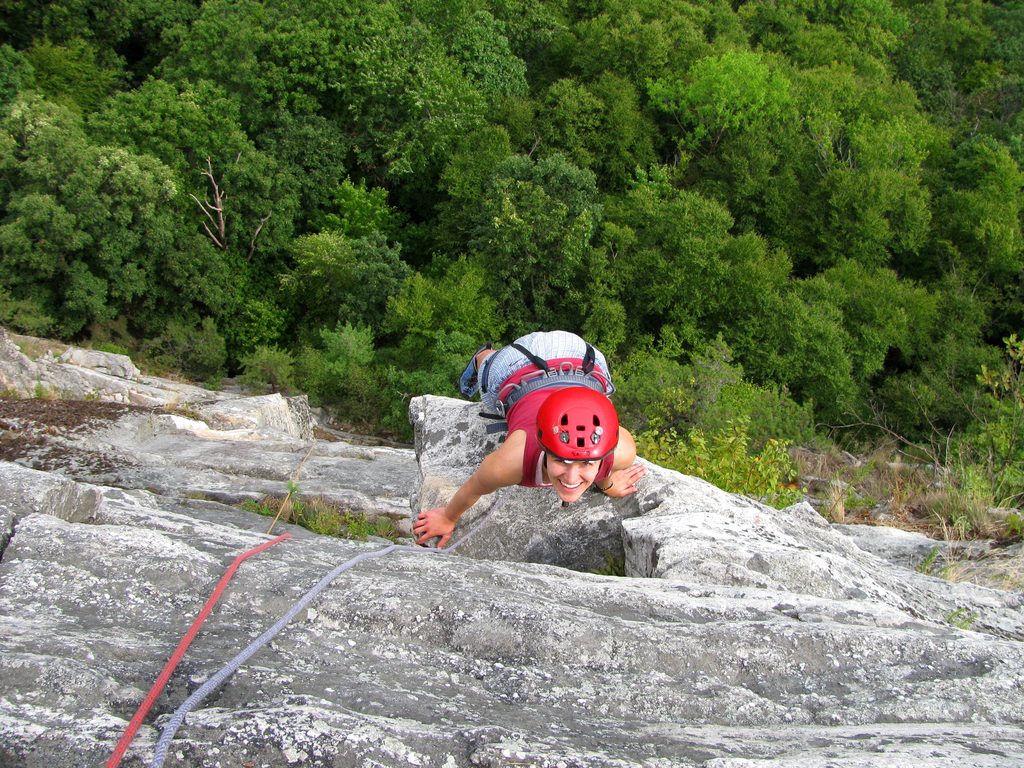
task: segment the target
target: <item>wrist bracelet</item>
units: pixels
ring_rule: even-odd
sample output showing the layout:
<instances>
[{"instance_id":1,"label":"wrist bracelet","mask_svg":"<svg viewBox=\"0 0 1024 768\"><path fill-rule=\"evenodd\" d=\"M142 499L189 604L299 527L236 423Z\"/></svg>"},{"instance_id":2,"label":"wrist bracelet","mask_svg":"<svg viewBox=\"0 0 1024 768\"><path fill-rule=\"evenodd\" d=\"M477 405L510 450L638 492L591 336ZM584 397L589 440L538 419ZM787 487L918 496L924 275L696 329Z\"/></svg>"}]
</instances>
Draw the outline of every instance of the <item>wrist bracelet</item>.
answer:
<instances>
[{"instance_id":1,"label":"wrist bracelet","mask_svg":"<svg viewBox=\"0 0 1024 768\"><path fill-rule=\"evenodd\" d=\"M615 482L609 482L607 486L603 487L602 487L597 483L595 483L595 485L601 493L606 493L612 486Z\"/></svg>"}]
</instances>

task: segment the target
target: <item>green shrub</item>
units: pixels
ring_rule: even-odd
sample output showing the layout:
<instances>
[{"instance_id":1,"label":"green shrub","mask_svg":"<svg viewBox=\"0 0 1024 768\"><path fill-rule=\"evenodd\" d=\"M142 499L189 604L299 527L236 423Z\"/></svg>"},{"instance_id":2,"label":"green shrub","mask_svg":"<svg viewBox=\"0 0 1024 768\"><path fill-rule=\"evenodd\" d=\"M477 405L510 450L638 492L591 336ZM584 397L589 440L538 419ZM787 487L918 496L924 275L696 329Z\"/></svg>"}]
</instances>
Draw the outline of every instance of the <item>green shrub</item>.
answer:
<instances>
[{"instance_id":1,"label":"green shrub","mask_svg":"<svg viewBox=\"0 0 1024 768\"><path fill-rule=\"evenodd\" d=\"M1006 351L1002 366L992 371L984 366L978 380L985 390L983 409L969 431L965 443L979 460L994 501L999 506L1024 505L1024 340L1013 334L1004 340Z\"/></svg>"},{"instance_id":2,"label":"green shrub","mask_svg":"<svg viewBox=\"0 0 1024 768\"><path fill-rule=\"evenodd\" d=\"M35 336L44 336L51 332L55 325L55 320L47 311L42 302L31 299L16 299L4 288L0 285L0 323L16 331Z\"/></svg>"},{"instance_id":3,"label":"green shrub","mask_svg":"<svg viewBox=\"0 0 1024 768\"><path fill-rule=\"evenodd\" d=\"M244 385L258 391L269 389L273 392L286 392L294 389L293 373L294 361L291 353L275 346L259 346L253 351L242 358L243 373L239 378Z\"/></svg>"},{"instance_id":4,"label":"green shrub","mask_svg":"<svg viewBox=\"0 0 1024 768\"><path fill-rule=\"evenodd\" d=\"M385 372L377 362L372 331L367 327L345 323L334 330L320 329L320 346L303 348L296 360L296 382L310 397L314 403L328 407L335 413L335 418L361 430L380 432L383 415L390 407L389 395L384 382Z\"/></svg>"},{"instance_id":5,"label":"green shrub","mask_svg":"<svg viewBox=\"0 0 1024 768\"><path fill-rule=\"evenodd\" d=\"M725 491L747 495L779 508L788 506L802 499L804 494L791 483L796 474L796 468L789 454L787 442L770 439L756 452L752 452L747 420L739 419L709 434L698 428L683 436L673 429L661 430L656 423L637 437L638 452L645 458L668 468L707 480Z\"/></svg>"},{"instance_id":6,"label":"green shrub","mask_svg":"<svg viewBox=\"0 0 1024 768\"><path fill-rule=\"evenodd\" d=\"M201 381L211 381L221 378L225 375L227 352L225 339L218 331L213 319L208 317L203 319L199 325L180 319L171 320L161 335L144 345L144 353L151 362L164 369L179 371L188 376Z\"/></svg>"},{"instance_id":7,"label":"green shrub","mask_svg":"<svg viewBox=\"0 0 1024 768\"><path fill-rule=\"evenodd\" d=\"M639 352L626 362L615 399L622 420L643 430L647 425L658 424L657 431L674 430L681 433L699 430L706 434L725 432L729 424L741 420L746 423L746 434L757 450L773 439L809 446L821 441L814 431L812 404L800 404L794 401L785 388L758 385L746 379L741 366L733 363L730 348L719 338L688 364L682 364L661 353Z\"/></svg>"}]
</instances>

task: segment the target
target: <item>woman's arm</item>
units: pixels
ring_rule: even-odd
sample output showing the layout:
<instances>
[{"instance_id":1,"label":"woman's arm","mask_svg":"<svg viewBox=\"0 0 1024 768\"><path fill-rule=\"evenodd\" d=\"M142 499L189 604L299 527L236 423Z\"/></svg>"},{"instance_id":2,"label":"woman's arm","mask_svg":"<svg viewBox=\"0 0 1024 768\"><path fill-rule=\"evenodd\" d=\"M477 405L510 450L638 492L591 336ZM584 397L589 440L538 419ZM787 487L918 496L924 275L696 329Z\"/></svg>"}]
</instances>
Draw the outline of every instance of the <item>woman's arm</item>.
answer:
<instances>
[{"instance_id":1,"label":"woman's arm","mask_svg":"<svg viewBox=\"0 0 1024 768\"><path fill-rule=\"evenodd\" d=\"M424 544L433 538L439 537L438 548L443 548L449 540L459 518L483 496L499 489L519 483L522 478L522 466L525 443L525 432L518 429L509 435L499 448L484 458L477 470L468 478L453 496L446 506L421 511L414 522L413 528L417 544Z\"/></svg>"}]
</instances>

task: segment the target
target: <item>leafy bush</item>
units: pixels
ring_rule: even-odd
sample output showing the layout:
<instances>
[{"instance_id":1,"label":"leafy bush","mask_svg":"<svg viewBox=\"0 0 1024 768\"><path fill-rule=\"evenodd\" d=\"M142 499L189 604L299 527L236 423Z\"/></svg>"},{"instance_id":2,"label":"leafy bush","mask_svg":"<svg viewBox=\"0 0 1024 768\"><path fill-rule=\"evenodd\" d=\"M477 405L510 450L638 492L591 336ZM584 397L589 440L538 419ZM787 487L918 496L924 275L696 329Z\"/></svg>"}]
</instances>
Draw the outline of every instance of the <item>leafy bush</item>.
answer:
<instances>
[{"instance_id":1,"label":"leafy bush","mask_svg":"<svg viewBox=\"0 0 1024 768\"><path fill-rule=\"evenodd\" d=\"M998 505L1024 505L1024 340L1013 334L1004 340L1006 352L1003 364L997 371L983 367L977 381L985 387L984 409L968 434L967 442L981 457L983 469L993 497Z\"/></svg>"},{"instance_id":2,"label":"leafy bush","mask_svg":"<svg viewBox=\"0 0 1024 768\"><path fill-rule=\"evenodd\" d=\"M770 438L758 452L751 451L747 419L739 419L711 433L696 428L684 436L673 429L660 429L656 423L637 437L638 451L647 459L682 473L702 478L729 492L747 495L779 508L784 508L802 499L804 494L791 483L796 474L796 468L788 452L788 443Z\"/></svg>"},{"instance_id":3,"label":"leafy bush","mask_svg":"<svg viewBox=\"0 0 1024 768\"><path fill-rule=\"evenodd\" d=\"M289 391L294 388L293 374L294 360L291 353L275 346L259 346L252 352L242 358L243 374L239 377L243 384L258 391L269 388L273 392Z\"/></svg>"},{"instance_id":4,"label":"leafy bush","mask_svg":"<svg viewBox=\"0 0 1024 768\"><path fill-rule=\"evenodd\" d=\"M707 434L727 430L729 423L742 420L747 424L746 433L757 450L773 438L810 446L821 440L815 436L813 413L810 404L796 404L785 388L761 386L744 379L742 366L733 363L730 348L720 338L688 364L683 364L659 354L640 353L627 362L616 399L621 418L642 430L653 424L658 432L673 430L684 433L697 428Z\"/></svg>"},{"instance_id":5,"label":"leafy bush","mask_svg":"<svg viewBox=\"0 0 1024 768\"><path fill-rule=\"evenodd\" d=\"M380 431L382 415L389 409L388 394L382 383L383 373L377 362L372 330L365 326L354 326L346 322L335 330L320 329L320 346L303 348L296 361L296 381L315 403L331 408L339 419L357 428L372 431Z\"/></svg>"},{"instance_id":6,"label":"leafy bush","mask_svg":"<svg viewBox=\"0 0 1024 768\"><path fill-rule=\"evenodd\" d=\"M202 381L211 381L224 377L227 358L226 342L219 332L213 319L206 317L197 327L188 321L177 319L170 321L160 336L144 345L144 355L161 368L175 370Z\"/></svg>"},{"instance_id":7,"label":"leafy bush","mask_svg":"<svg viewBox=\"0 0 1024 768\"><path fill-rule=\"evenodd\" d=\"M30 299L16 299L0 285L0 324L30 335L43 336L50 332L55 325L55 320L46 310L41 302Z\"/></svg>"}]
</instances>

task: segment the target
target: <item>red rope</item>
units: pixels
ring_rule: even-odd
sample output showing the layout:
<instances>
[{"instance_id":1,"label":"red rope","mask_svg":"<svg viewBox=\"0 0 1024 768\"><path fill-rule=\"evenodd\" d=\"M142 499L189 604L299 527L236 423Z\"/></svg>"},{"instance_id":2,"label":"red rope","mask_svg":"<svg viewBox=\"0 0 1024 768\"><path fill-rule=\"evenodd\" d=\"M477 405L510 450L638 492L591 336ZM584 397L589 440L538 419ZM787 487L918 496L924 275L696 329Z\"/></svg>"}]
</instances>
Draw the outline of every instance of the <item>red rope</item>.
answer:
<instances>
[{"instance_id":1,"label":"red rope","mask_svg":"<svg viewBox=\"0 0 1024 768\"><path fill-rule=\"evenodd\" d=\"M283 534L236 557L224 574L185 635L180 642L154 683L149 692L135 713L126 730L116 746L112 755L106 764L106 768L116 768L121 761L137 730L160 694L186 651L198 633L201 626L209 615L240 564L246 559L267 549L283 540L290 538L290 534Z\"/></svg>"}]
</instances>

